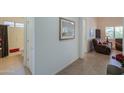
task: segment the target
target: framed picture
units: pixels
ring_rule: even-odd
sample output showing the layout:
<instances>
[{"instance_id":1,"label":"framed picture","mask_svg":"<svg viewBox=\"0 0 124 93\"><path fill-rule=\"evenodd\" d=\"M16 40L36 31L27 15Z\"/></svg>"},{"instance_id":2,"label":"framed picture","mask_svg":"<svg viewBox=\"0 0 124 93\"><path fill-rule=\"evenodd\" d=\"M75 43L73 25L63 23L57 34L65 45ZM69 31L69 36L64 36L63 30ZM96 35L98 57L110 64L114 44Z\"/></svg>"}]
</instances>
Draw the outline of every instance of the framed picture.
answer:
<instances>
[{"instance_id":1,"label":"framed picture","mask_svg":"<svg viewBox=\"0 0 124 93\"><path fill-rule=\"evenodd\" d=\"M90 27L89 36L90 38L94 38L95 36L95 30L91 28Z\"/></svg>"},{"instance_id":2,"label":"framed picture","mask_svg":"<svg viewBox=\"0 0 124 93\"><path fill-rule=\"evenodd\" d=\"M75 22L73 21L68 20L63 18L59 18L60 24L59 22L60 30L59 35L59 39L62 40L74 39L75 37Z\"/></svg>"}]
</instances>

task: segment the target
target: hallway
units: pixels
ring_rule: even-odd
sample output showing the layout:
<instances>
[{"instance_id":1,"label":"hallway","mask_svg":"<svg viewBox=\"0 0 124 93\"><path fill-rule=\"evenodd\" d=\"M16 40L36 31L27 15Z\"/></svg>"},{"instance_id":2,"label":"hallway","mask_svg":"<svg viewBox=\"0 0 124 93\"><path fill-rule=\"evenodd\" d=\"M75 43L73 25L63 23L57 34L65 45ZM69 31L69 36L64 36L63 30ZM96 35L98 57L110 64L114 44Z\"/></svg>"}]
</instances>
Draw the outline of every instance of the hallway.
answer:
<instances>
[{"instance_id":1,"label":"hallway","mask_svg":"<svg viewBox=\"0 0 124 93\"><path fill-rule=\"evenodd\" d=\"M109 62L110 57L115 54L119 53L121 52L117 51L113 50L111 56L101 54L94 52L90 52L85 55L84 60L80 59L79 59L73 63L63 70L56 74L59 75L106 75L107 67L107 65Z\"/></svg>"}]
</instances>

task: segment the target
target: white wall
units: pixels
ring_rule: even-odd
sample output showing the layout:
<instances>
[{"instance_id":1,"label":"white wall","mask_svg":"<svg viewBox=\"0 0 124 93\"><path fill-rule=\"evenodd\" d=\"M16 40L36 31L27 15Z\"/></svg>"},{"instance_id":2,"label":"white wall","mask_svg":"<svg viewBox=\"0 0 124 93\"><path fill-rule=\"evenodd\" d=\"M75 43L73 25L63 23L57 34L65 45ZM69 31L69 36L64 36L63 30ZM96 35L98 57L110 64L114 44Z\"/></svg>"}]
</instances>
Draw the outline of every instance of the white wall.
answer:
<instances>
[{"instance_id":1,"label":"white wall","mask_svg":"<svg viewBox=\"0 0 124 93\"><path fill-rule=\"evenodd\" d=\"M79 20L79 54L81 59L83 59L85 55L85 54L88 50L87 45L88 47L87 33L88 33L87 28L87 18L85 17L80 17Z\"/></svg>"},{"instance_id":2,"label":"white wall","mask_svg":"<svg viewBox=\"0 0 124 93\"><path fill-rule=\"evenodd\" d=\"M95 17L87 17L86 19L85 17L86 23L86 31L85 29L86 33L86 42L87 46L86 47L86 51L84 52L87 52L91 50L92 48L93 47L91 42L93 41L91 41L94 37L95 39L95 31L97 27L97 21ZM92 35L90 34L92 31Z\"/></svg>"},{"instance_id":3,"label":"white wall","mask_svg":"<svg viewBox=\"0 0 124 93\"><path fill-rule=\"evenodd\" d=\"M76 29L76 35L75 39L69 40L67 40L59 41L59 18L57 17L36 17L35 20L35 60L35 74L55 74L59 71L61 70L68 65L73 62L77 59L78 59L79 55L79 49L78 32L78 18L65 18L67 19L71 19L69 20L75 21L76 25L75 31Z\"/></svg>"},{"instance_id":4,"label":"white wall","mask_svg":"<svg viewBox=\"0 0 124 93\"><path fill-rule=\"evenodd\" d=\"M83 29L84 26L83 23L84 22L82 17L80 17L79 20L79 55L82 60L84 57L84 48L85 48L83 44L84 44L84 40L83 36L85 31Z\"/></svg>"}]
</instances>

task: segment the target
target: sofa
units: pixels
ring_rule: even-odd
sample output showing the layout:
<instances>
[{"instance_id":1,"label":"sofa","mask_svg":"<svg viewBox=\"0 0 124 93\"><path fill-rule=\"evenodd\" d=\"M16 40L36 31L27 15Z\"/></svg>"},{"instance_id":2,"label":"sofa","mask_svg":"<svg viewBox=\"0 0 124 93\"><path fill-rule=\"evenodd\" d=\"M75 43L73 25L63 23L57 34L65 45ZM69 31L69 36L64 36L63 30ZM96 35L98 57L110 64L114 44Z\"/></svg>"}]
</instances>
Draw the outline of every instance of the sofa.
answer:
<instances>
[{"instance_id":1,"label":"sofa","mask_svg":"<svg viewBox=\"0 0 124 93\"><path fill-rule=\"evenodd\" d=\"M93 42L94 50L99 53L101 53L106 55L110 55L111 53L111 48L104 44L99 43L96 39L93 39L92 42Z\"/></svg>"}]
</instances>

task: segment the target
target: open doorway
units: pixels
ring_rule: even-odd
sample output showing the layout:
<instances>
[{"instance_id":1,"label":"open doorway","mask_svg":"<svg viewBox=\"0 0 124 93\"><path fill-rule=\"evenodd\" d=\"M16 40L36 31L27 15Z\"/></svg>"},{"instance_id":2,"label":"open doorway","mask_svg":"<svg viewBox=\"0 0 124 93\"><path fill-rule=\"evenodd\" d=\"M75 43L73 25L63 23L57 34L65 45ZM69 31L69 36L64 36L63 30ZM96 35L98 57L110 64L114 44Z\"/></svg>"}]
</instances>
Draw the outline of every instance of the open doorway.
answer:
<instances>
[{"instance_id":1,"label":"open doorway","mask_svg":"<svg viewBox=\"0 0 124 93\"><path fill-rule=\"evenodd\" d=\"M30 74L30 71L26 68L24 67L24 63L25 57L24 57L26 52L25 51L25 26L26 18L22 17L0 17L0 74Z\"/></svg>"}]
</instances>

